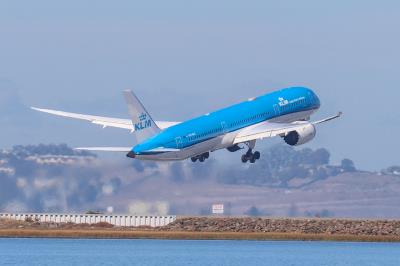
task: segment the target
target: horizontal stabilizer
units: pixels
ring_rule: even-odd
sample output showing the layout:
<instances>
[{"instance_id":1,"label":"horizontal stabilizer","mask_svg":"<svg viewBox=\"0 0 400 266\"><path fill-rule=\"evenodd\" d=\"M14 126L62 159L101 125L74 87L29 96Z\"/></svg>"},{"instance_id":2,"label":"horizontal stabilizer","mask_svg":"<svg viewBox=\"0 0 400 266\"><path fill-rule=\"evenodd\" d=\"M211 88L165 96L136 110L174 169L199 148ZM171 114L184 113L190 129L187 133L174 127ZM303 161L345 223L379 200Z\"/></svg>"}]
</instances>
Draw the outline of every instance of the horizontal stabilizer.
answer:
<instances>
[{"instance_id":1,"label":"horizontal stabilizer","mask_svg":"<svg viewBox=\"0 0 400 266\"><path fill-rule=\"evenodd\" d=\"M130 147L81 147L79 148L75 148L75 150L93 151L97 151L114 152L129 152L133 149Z\"/></svg>"}]
</instances>

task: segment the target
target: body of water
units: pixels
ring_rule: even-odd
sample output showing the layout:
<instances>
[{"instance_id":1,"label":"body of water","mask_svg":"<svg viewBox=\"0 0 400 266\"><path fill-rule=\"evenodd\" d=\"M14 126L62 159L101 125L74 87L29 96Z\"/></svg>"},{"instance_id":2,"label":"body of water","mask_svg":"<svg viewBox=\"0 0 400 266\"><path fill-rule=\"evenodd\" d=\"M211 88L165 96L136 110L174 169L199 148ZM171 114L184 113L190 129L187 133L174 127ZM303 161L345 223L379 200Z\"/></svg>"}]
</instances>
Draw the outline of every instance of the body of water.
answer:
<instances>
[{"instance_id":1,"label":"body of water","mask_svg":"<svg viewBox=\"0 0 400 266\"><path fill-rule=\"evenodd\" d=\"M0 239L0 265L92 265L139 265L143 266L176 265L225 265L229 266L242 265L250 266L261 265L281 266L285 265L330 266L352 265L369 266L400 265L400 243L361 243L327 242L272 241L213 241L151 240L102 240L80 239Z\"/></svg>"}]
</instances>

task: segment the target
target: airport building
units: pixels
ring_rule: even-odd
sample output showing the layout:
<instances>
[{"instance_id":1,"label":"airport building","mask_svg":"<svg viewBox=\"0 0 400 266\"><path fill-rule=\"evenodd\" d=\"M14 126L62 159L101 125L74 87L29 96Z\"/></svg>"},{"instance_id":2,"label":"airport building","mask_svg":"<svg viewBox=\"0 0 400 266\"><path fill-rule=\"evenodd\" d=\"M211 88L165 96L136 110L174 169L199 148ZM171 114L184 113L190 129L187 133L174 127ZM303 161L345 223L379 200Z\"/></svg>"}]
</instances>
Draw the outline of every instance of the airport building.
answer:
<instances>
[{"instance_id":1,"label":"airport building","mask_svg":"<svg viewBox=\"0 0 400 266\"><path fill-rule=\"evenodd\" d=\"M0 219L8 219L20 221L32 220L33 221L53 223L63 223L86 224L94 224L104 222L111 224L115 226L128 227L138 227L143 226L156 227L168 225L176 220L176 216L142 216L128 215L106 214L67 214L45 213L25 213L27 214L0 213Z\"/></svg>"}]
</instances>

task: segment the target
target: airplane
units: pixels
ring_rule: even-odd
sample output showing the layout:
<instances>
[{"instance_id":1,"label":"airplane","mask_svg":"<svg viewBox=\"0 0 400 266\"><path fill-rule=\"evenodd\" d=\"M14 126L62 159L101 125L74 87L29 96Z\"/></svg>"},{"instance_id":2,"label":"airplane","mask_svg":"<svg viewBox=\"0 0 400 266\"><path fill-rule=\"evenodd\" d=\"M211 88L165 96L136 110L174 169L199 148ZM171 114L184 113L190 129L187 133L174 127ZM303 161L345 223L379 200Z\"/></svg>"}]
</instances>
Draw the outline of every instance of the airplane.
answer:
<instances>
[{"instance_id":1,"label":"airplane","mask_svg":"<svg viewBox=\"0 0 400 266\"><path fill-rule=\"evenodd\" d=\"M259 97L251 98L246 101L182 122L157 121L153 119L133 92L129 90L123 92L128 108L130 119L123 119L88 115L31 107L34 110L64 117L85 120L97 125L127 129L135 136L137 144L132 147L90 147L76 148L77 150L96 151L125 152L127 157L143 160L166 161L173 161L189 159L194 162L203 162L210 157L210 152L226 148L229 152L235 152L247 147L247 151L240 157L243 163L255 163L261 156L259 151L253 151L257 141L265 138L280 137L289 145L296 146L304 144L310 141L316 136L316 125L341 117L342 112L318 121L310 122L310 116L320 108L320 101L316 94L310 89L305 87L289 87L269 93Z\"/></svg>"}]
</instances>

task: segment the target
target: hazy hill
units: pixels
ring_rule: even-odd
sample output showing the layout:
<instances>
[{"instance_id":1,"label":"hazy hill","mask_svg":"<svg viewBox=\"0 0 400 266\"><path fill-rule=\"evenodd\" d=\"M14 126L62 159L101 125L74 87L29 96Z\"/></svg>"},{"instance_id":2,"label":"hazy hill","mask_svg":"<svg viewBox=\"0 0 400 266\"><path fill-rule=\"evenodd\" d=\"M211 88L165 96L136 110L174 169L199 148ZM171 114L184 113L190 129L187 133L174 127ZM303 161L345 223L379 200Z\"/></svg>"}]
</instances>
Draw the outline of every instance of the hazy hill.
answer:
<instances>
[{"instance_id":1,"label":"hazy hill","mask_svg":"<svg viewBox=\"0 0 400 266\"><path fill-rule=\"evenodd\" d=\"M211 203L224 203L228 214L239 215L307 216L373 217L400 218L400 175L399 167L390 167L379 173L364 172L356 169L352 161L345 158L340 165L330 165L329 161L330 153L324 149L311 150L307 148L297 149L284 145L275 146L262 152L263 158L254 165L234 163L230 165L222 165L211 159L203 164L198 163L194 164L189 161L169 163L140 162L122 157L117 161L98 157L87 152L77 152L64 145L41 145L37 146L16 146L11 150L0 151L0 211L74 211L99 210L104 211L109 207L116 212L129 212L137 214L209 214Z\"/></svg>"}]
</instances>

